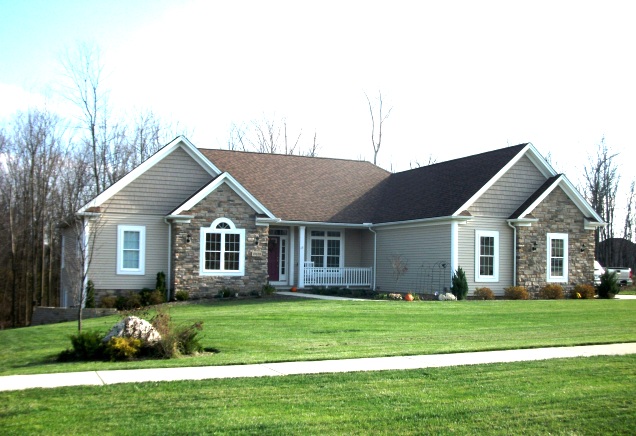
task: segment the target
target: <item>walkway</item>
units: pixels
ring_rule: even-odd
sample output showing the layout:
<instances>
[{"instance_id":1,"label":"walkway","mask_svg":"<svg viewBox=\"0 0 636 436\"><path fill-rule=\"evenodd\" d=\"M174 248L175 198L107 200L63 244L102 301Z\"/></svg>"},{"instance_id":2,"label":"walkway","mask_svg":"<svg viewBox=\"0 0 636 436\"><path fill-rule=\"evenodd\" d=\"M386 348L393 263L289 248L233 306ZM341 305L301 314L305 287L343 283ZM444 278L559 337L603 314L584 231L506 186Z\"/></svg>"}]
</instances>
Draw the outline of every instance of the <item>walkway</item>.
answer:
<instances>
[{"instance_id":1,"label":"walkway","mask_svg":"<svg viewBox=\"0 0 636 436\"><path fill-rule=\"evenodd\" d=\"M0 377L0 391L19 390L33 388L51 388L67 386L92 385L108 385L122 383L170 381L295 375L390 370L398 370L481 364L609 355L636 354L636 343L622 343L618 344L494 351L480 352L371 358L313 361L269 363L262 364L148 369L97 371L66 373L6 376Z\"/></svg>"}]
</instances>

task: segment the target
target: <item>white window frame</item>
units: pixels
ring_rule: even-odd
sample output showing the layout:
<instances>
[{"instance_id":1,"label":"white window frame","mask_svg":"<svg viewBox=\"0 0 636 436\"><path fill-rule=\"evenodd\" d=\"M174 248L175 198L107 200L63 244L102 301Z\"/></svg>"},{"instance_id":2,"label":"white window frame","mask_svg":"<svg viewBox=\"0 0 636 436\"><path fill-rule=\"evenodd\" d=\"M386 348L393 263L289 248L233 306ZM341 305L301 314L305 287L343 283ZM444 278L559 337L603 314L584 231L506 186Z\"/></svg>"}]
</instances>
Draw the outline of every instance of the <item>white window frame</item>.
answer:
<instances>
[{"instance_id":1,"label":"white window frame","mask_svg":"<svg viewBox=\"0 0 636 436\"><path fill-rule=\"evenodd\" d=\"M568 233L547 233L547 271L546 269L547 274L546 281L554 283L568 283L568 278L569 251L568 249ZM552 257L552 240L556 239L563 240L564 249L563 264L563 276L553 276L552 273L551 263Z\"/></svg>"},{"instance_id":2,"label":"white window frame","mask_svg":"<svg viewBox=\"0 0 636 436\"><path fill-rule=\"evenodd\" d=\"M202 276L241 276L245 275L245 251L246 233L245 229L237 229L232 221L226 218L218 218L208 227L202 227L200 230L200 243L199 274ZM220 269L205 269L206 239L206 234L221 234ZM238 270L226 270L224 265L225 261L225 239L228 234L240 235L239 252L239 266ZM227 224L227 228L216 228L222 223Z\"/></svg>"},{"instance_id":3,"label":"white window frame","mask_svg":"<svg viewBox=\"0 0 636 436\"><path fill-rule=\"evenodd\" d=\"M118 225L117 230L117 274L122 275L145 275L145 252L146 230L146 226L130 225ZM125 268L123 264L124 260L123 252L124 250L124 232L138 232L140 241L139 254L139 264L137 268Z\"/></svg>"},{"instance_id":4,"label":"white window frame","mask_svg":"<svg viewBox=\"0 0 636 436\"><path fill-rule=\"evenodd\" d=\"M308 230L308 244L306 244L306 259L311 262L312 256L311 250L312 244L312 240L324 240L323 268L333 268L335 267L327 267L328 244L328 240L339 240L339 266L335 268L343 268L344 266L344 256L345 252L344 241L344 229L334 228L314 228ZM324 236L312 236L313 231L324 232ZM341 236L328 236L328 232L339 232Z\"/></svg>"},{"instance_id":5,"label":"white window frame","mask_svg":"<svg viewBox=\"0 0 636 436\"><path fill-rule=\"evenodd\" d=\"M499 282L499 231L494 231L476 230L475 235L475 282ZM494 237L493 275L481 275L480 261L481 253L481 237Z\"/></svg>"}]
</instances>

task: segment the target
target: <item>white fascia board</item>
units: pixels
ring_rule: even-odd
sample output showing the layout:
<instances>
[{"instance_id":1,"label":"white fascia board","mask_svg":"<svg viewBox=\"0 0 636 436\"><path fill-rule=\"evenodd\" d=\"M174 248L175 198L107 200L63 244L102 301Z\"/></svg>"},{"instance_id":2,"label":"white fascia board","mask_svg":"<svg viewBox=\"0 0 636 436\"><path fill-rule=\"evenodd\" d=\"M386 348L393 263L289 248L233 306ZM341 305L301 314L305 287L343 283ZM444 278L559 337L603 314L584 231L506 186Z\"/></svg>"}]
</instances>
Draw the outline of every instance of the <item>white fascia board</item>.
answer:
<instances>
[{"instance_id":1,"label":"white fascia board","mask_svg":"<svg viewBox=\"0 0 636 436\"><path fill-rule=\"evenodd\" d=\"M226 184L250 206L258 213L265 214L269 218L276 219L274 215L240 184L237 180L232 177L229 173L225 172L216 178L192 197L168 215L179 215L183 212L191 209L215 190L224 183Z\"/></svg>"},{"instance_id":2,"label":"white fascia board","mask_svg":"<svg viewBox=\"0 0 636 436\"><path fill-rule=\"evenodd\" d=\"M556 172L539 153L533 144L529 143L513 158L494 176L478 191L452 215L454 216L459 215L462 211L466 210L471 206L508 171L524 156L526 155L542 174L547 178L551 177L557 174Z\"/></svg>"},{"instance_id":3,"label":"white fascia board","mask_svg":"<svg viewBox=\"0 0 636 436\"><path fill-rule=\"evenodd\" d=\"M181 147L212 176L218 176L222 172L214 165L185 137L179 136L166 145L119 180L94 198L80 209L78 213L84 213L87 209L101 205L143 174L178 148Z\"/></svg>"},{"instance_id":4,"label":"white fascia board","mask_svg":"<svg viewBox=\"0 0 636 436\"><path fill-rule=\"evenodd\" d=\"M539 220L535 218L520 218L518 219L508 219L507 222L512 225L514 225L518 227L529 227L534 223L538 222Z\"/></svg>"}]
</instances>

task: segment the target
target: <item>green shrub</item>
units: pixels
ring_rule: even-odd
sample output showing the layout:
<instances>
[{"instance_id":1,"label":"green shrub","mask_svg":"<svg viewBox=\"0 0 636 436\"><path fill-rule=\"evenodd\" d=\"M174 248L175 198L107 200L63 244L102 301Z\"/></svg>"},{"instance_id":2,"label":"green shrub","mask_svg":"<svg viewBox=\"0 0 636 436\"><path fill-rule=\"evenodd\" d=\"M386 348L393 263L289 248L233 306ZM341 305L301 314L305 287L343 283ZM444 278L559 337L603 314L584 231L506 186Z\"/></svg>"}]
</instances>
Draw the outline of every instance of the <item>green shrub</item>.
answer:
<instances>
[{"instance_id":1,"label":"green shrub","mask_svg":"<svg viewBox=\"0 0 636 436\"><path fill-rule=\"evenodd\" d=\"M165 302L164 293L158 290L152 290L144 287L140 293L140 300L142 306L147 306L161 304Z\"/></svg>"},{"instance_id":2,"label":"green shrub","mask_svg":"<svg viewBox=\"0 0 636 436\"><path fill-rule=\"evenodd\" d=\"M95 291L93 282L90 280L87 281L86 292L86 296L85 307L88 308L95 308Z\"/></svg>"},{"instance_id":3,"label":"green shrub","mask_svg":"<svg viewBox=\"0 0 636 436\"><path fill-rule=\"evenodd\" d=\"M486 287L481 287L483 288L477 288L473 294L473 298L477 300L494 300L495 298L494 294L491 289Z\"/></svg>"},{"instance_id":4,"label":"green shrub","mask_svg":"<svg viewBox=\"0 0 636 436\"><path fill-rule=\"evenodd\" d=\"M101 299L100 303L100 307L103 308L115 308L116 306L117 301L117 297L113 296L106 296Z\"/></svg>"},{"instance_id":5,"label":"green shrub","mask_svg":"<svg viewBox=\"0 0 636 436\"><path fill-rule=\"evenodd\" d=\"M137 293L130 292L127 296L121 296L117 297L116 302L116 308L119 310L131 310L136 309L142 307L142 303L141 294Z\"/></svg>"},{"instance_id":6,"label":"green shrub","mask_svg":"<svg viewBox=\"0 0 636 436\"><path fill-rule=\"evenodd\" d=\"M466 278L465 273L460 266L454 274L453 273L451 291L455 297L459 300L465 300L468 292L468 286Z\"/></svg>"},{"instance_id":7,"label":"green shrub","mask_svg":"<svg viewBox=\"0 0 636 436\"><path fill-rule=\"evenodd\" d=\"M504 298L511 300L529 300L529 295L525 287L521 286L513 286L511 287L505 288L504 293Z\"/></svg>"},{"instance_id":8,"label":"green shrub","mask_svg":"<svg viewBox=\"0 0 636 436\"><path fill-rule=\"evenodd\" d=\"M140 339L128 337L112 337L106 345L105 350L107 355L110 356L111 360L131 360L139 354L142 346L142 342Z\"/></svg>"},{"instance_id":9,"label":"green shrub","mask_svg":"<svg viewBox=\"0 0 636 436\"><path fill-rule=\"evenodd\" d=\"M103 360L105 355L104 345L102 342L103 334L96 331L82 331L70 336L72 347L72 349L67 349L58 356L58 360L62 361L79 360Z\"/></svg>"},{"instance_id":10,"label":"green shrub","mask_svg":"<svg viewBox=\"0 0 636 436\"><path fill-rule=\"evenodd\" d=\"M580 284L575 286L575 287L571 292L571 298L589 299L593 299L595 296L595 290L594 286L587 284Z\"/></svg>"},{"instance_id":11,"label":"green shrub","mask_svg":"<svg viewBox=\"0 0 636 436\"><path fill-rule=\"evenodd\" d=\"M264 295L272 295L276 290L276 288L268 282L262 287L262 291Z\"/></svg>"},{"instance_id":12,"label":"green shrub","mask_svg":"<svg viewBox=\"0 0 636 436\"><path fill-rule=\"evenodd\" d=\"M612 272L606 271L600 278L600 283L597 288L598 297L606 299L609 298L614 298L615 295L619 293L620 289L617 277L616 272Z\"/></svg>"},{"instance_id":13,"label":"green shrub","mask_svg":"<svg viewBox=\"0 0 636 436\"><path fill-rule=\"evenodd\" d=\"M186 301L189 299L189 295L188 291L182 290L175 292L175 299L178 301Z\"/></svg>"},{"instance_id":14,"label":"green shrub","mask_svg":"<svg viewBox=\"0 0 636 436\"><path fill-rule=\"evenodd\" d=\"M166 295L167 288L166 283L166 277L164 272L159 272L157 273L155 290L159 291L162 295Z\"/></svg>"},{"instance_id":15,"label":"green shrub","mask_svg":"<svg viewBox=\"0 0 636 436\"><path fill-rule=\"evenodd\" d=\"M539 289L539 299L564 299L564 292L562 286L555 284L549 284Z\"/></svg>"}]
</instances>

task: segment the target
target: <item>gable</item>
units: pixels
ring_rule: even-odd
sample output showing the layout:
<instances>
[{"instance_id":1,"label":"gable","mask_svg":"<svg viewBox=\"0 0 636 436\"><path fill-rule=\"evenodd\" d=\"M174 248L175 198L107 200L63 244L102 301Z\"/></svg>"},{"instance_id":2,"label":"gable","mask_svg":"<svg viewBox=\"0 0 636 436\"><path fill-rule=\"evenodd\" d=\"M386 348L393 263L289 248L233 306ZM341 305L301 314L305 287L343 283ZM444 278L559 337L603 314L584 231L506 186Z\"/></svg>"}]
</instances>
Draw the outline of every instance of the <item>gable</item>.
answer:
<instances>
[{"instance_id":1,"label":"gable","mask_svg":"<svg viewBox=\"0 0 636 436\"><path fill-rule=\"evenodd\" d=\"M203 186L212 180L212 176L183 149L179 147L123 188L111 198L103 204L103 208L109 212L122 213L141 213L166 215Z\"/></svg>"},{"instance_id":2,"label":"gable","mask_svg":"<svg viewBox=\"0 0 636 436\"><path fill-rule=\"evenodd\" d=\"M507 218L537 190L545 183L546 178L529 157L524 155L493 184L472 204L468 210L472 215L479 216L485 216Z\"/></svg>"},{"instance_id":3,"label":"gable","mask_svg":"<svg viewBox=\"0 0 636 436\"><path fill-rule=\"evenodd\" d=\"M111 199L161 162L177 150L181 149L211 177L217 176L221 172L196 149L186 138L179 136L154 154L122 178L99 194L77 211L78 214L93 213L88 211L93 208L100 208ZM165 166L167 173L172 175L173 172L170 166ZM187 177L187 174L181 174L182 177ZM159 195L155 200L162 198ZM180 176L176 175L177 179Z\"/></svg>"}]
</instances>

